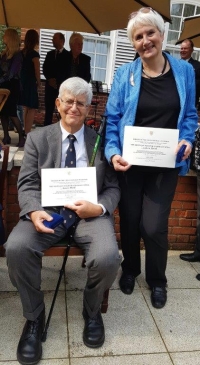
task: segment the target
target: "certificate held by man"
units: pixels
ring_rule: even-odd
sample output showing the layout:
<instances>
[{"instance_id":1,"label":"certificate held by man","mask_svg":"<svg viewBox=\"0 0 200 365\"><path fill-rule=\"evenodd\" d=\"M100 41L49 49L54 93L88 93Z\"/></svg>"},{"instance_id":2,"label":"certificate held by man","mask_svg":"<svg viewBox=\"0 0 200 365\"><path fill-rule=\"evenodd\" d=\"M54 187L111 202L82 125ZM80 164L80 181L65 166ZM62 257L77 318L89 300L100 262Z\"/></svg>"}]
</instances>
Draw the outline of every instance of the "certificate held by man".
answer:
<instances>
[{"instance_id":1,"label":"certificate held by man","mask_svg":"<svg viewBox=\"0 0 200 365\"><path fill-rule=\"evenodd\" d=\"M176 129L171 129L153 128L147 127L125 126L124 137L123 153L123 157L129 164L136 165L157 167L174 168L175 166L176 156L175 151L178 143L179 131Z\"/></svg>"},{"instance_id":2,"label":"certificate held by man","mask_svg":"<svg viewBox=\"0 0 200 365\"><path fill-rule=\"evenodd\" d=\"M41 175L42 181L41 199L42 201L41 203L43 207L54 206L62 206L66 204L74 204L78 200L86 200L95 204L97 204L97 195L96 172L96 167L79 167L75 168L56 168L42 169Z\"/></svg>"}]
</instances>

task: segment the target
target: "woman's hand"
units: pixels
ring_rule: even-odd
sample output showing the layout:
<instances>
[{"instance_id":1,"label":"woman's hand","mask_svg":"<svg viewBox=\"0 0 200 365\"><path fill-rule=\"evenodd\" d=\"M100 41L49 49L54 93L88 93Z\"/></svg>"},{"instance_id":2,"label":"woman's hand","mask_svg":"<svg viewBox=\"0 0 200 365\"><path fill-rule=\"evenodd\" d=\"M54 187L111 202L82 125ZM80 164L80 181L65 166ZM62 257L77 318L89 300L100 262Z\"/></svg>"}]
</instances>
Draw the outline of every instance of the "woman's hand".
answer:
<instances>
[{"instance_id":1,"label":"woman's hand","mask_svg":"<svg viewBox=\"0 0 200 365\"><path fill-rule=\"evenodd\" d=\"M176 149L176 155L180 149L182 145L186 145L186 148L184 154L182 158L182 161L186 160L190 155L192 151L192 147L190 143L189 143L185 140L181 140L178 145Z\"/></svg>"},{"instance_id":2,"label":"woman's hand","mask_svg":"<svg viewBox=\"0 0 200 365\"><path fill-rule=\"evenodd\" d=\"M123 172L128 170L131 166L128 162L123 159L120 155L114 155L111 159L111 161L115 170L117 171L121 171Z\"/></svg>"}]
</instances>

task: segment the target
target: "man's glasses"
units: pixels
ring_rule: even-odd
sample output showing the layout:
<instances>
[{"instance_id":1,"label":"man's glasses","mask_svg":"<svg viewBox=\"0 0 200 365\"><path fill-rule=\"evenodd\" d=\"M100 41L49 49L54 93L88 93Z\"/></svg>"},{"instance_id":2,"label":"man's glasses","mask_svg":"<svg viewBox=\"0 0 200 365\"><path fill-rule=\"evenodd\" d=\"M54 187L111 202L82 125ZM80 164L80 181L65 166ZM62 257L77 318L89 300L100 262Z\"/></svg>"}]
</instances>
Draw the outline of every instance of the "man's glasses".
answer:
<instances>
[{"instance_id":1,"label":"man's glasses","mask_svg":"<svg viewBox=\"0 0 200 365\"><path fill-rule=\"evenodd\" d=\"M76 104L77 108L80 109L84 109L88 107L88 105L86 103L76 100L71 99L63 100L60 98L61 102L63 102L64 103L66 107L70 108L71 107L75 104Z\"/></svg>"},{"instance_id":2,"label":"man's glasses","mask_svg":"<svg viewBox=\"0 0 200 365\"><path fill-rule=\"evenodd\" d=\"M152 11L154 13L155 13L157 12L150 7L144 7L139 10L134 12L132 12L129 16L129 20L134 18L138 13L148 13Z\"/></svg>"}]
</instances>

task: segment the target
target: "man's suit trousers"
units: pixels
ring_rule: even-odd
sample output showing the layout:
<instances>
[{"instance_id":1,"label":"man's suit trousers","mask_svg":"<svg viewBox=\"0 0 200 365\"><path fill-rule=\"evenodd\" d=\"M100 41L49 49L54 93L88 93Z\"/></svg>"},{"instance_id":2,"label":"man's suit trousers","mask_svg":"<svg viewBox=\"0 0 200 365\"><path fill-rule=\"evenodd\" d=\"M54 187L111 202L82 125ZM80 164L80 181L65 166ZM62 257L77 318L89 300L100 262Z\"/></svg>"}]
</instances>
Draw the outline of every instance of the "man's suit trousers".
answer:
<instances>
[{"instance_id":1,"label":"man's suit trousers","mask_svg":"<svg viewBox=\"0 0 200 365\"><path fill-rule=\"evenodd\" d=\"M13 285L18 289L22 303L24 316L29 320L35 320L38 316L44 307L44 300L43 293L40 289L41 283L41 274L43 251L55 244L65 236L65 230L63 225L58 226L53 234L38 233L35 228L32 222L28 220L20 220L11 233L5 245L9 274ZM116 276L121 260L115 236L112 217L106 215L102 217L87 219L82 219L78 224L74 237L77 245L84 249L86 262L86 266L88 270L88 275L84 293L84 304L91 318L95 316L101 304L105 290L111 286Z\"/></svg>"}]
</instances>

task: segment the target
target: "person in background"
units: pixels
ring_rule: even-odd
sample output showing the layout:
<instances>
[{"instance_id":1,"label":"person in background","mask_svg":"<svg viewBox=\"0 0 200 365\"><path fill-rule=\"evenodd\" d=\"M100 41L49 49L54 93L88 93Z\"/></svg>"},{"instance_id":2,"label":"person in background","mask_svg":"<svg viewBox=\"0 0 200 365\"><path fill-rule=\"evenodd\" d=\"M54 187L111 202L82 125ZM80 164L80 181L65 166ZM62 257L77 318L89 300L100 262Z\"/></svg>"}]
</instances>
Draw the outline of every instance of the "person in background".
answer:
<instances>
[{"instance_id":1,"label":"person in background","mask_svg":"<svg viewBox=\"0 0 200 365\"><path fill-rule=\"evenodd\" d=\"M17 105L17 115L20 121L23 132L23 136L25 132L24 131L24 115L23 106L21 105Z\"/></svg>"},{"instance_id":2,"label":"person in background","mask_svg":"<svg viewBox=\"0 0 200 365\"><path fill-rule=\"evenodd\" d=\"M177 60L170 55L162 51L162 44L164 37L164 22L161 16L151 8L141 8L138 12L131 13L127 28L128 38L140 56L134 61L122 66L117 69L106 107L107 122L105 146L105 154L107 159L114 167L118 174L121 191L121 199L119 205L121 241L123 255L122 274L119 283L121 291L126 294L132 294L136 277L141 273L140 242L142 237L145 246L146 272L146 281L151 290L151 300L153 307L160 309L165 306L167 299L167 292L166 287L167 283L166 272L168 245L168 220L179 174L182 175L186 174L189 168L189 156L191 152L197 126L197 112L195 106L195 81L194 70L190 64L182 60ZM176 163L175 168L155 167L130 165L122 156L124 133L125 126L163 128L163 134L166 129L179 129L179 139L175 153L177 153L182 145L187 145L181 163Z\"/></svg>"},{"instance_id":3,"label":"person in background","mask_svg":"<svg viewBox=\"0 0 200 365\"><path fill-rule=\"evenodd\" d=\"M185 39L181 44L180 53L181 59L182 59L189 62L193 67L195 72L196 90L196 103L197 109L199 106L200 88L200 62L191 57L194 49L194 45L191 39Z\"/></svg>"},{"instance_id":4,"label":"person in background","mask_svg":"<svg viewBox=\"0 0 200 365\"><path fill-rule=\"evenodd\" d=\"M73 32L69 40L70 51L69 56L69 67L67 71L67 78L70 77L77 76L82 78L89 83L91 79L91 68L90 64L91 58L82 52L84 38L83 37L80 33Z\"/></svg>"},{"instance_id":5,"label":"person in background","mask_svg":"<svg viewBox=\"0 0 200 365\"><path fill-rule=\"evenodd\" d=\"M197 62L199 61L193 59L192 56L194 45L191 39L185 39L181 44L180 54L182 59L183 59L189 62L193 67L195 71L196 87L196 105L199 110L199 104L198 106L200 94L200 62ZM194 252L180 255L180 259L191 262L196 262L200 261L200 174L198 170L197 173L197 235L196 244Z\"/></svg>"},{"instance_id":6,"label":"person in background","mask_svg":"<svg viewBox=\"0 0 200 365\"><path fill-rule=\"evenodd\" d=\"M21 125L19 118L17 116L17 107L19 99L20 93L20 75L22 64L22 57L19 46L20 42L19 36L16 30L11 28L7 28L3 36L3 41L6 46L5 50L2 53L0 59L0 88L10 89L10 94L0 113L3 130L4 133L3 142L5 145L11 143L11 139L9 135L8 129L9 125L9 120L10 118L17 131L19 135L19 140L18 147L23 147L25 142Z\"/></svg>"},{"instance_id":7,"label":"person in background","mask_svg":"<svg viewBox=\"0 0 200 365\"><path fill-rule=\"evenodd\" d=\"M64 48L65 38L63 34L59 32L54 34L52 41L55 49L48 52L44 61L43 66L43 73L46 79L45 88L45 111L44 126L50 125L52 122L53 114L55 107L55 101L58 95L58 91L61 83L68 78L67 74L69 66L69 52Z\"/></svg>"},{"instance_id":8,"label":"person in background","mask_svg":"<svg viewBox=\"0 0 200 365\"><path fill-rule=\"evenodd\" d=\"M38 109L39 102L38 101L38 89L40 86L40 66L39 57L40 59L39 53L34 49L39 43L39 36L37 31L33 29L29 29L26 33L24 43L24 47L21 52L22 52L23 60L21 72L21 82L22 86L21 99L21 103L24 107L24 125L25 135L31 131L32 126L34 119L35 114L35 110Z\"/></svg>"},{"instance_id":9,"label":"person in background","mask_svg":"<svg viewBox=\"0 0 200 365\"><path fill-rule=\"evenodd\" d=\"M66 168L66 160L68 155L70 140L74 141L74 152L73 157L74 167L87 167L91 160L96 143L97 135L95 131L85 126L84 122L90 107L92 96L92 91L89 84L81 78L73 77L65 81L61 84L56 104L61 117L60 121L40 130L36 130L28 134L25 146L24 156L18 182L19 202L21 210L20 220L8 238L6 245L6 254L10 278L13 284L19 291L22 303L24 316L27 320L17 348L17 359L22 364L36 364L42 357L42 347L41 338L44 327L45 317L45 310L44 295L41 290L41 277L42 259L45 250L55 244L66 235L66 229L63 223L54 230L45 227L44 220L50 221L52 212L60 212L59 207L41 207L41 169L46 168ZM84 250L88 275L83 297L83 316L85 323L83 334L83 340L85 345L92 348L97 348L103 345L105 338L104 325L100 310L100 306L106 289L110 288L116 276L121 260L114 231L113 218L113 213L119 202L120 192L116 174L114 170L105 159L101 159L101 149L99 145L94 163L97 177L97 203L81 200L76 201L71 205L67 204L64 206L76 212L80 219L77 225L74 237L75 243Z\"/></svg>"}]
</instances>

